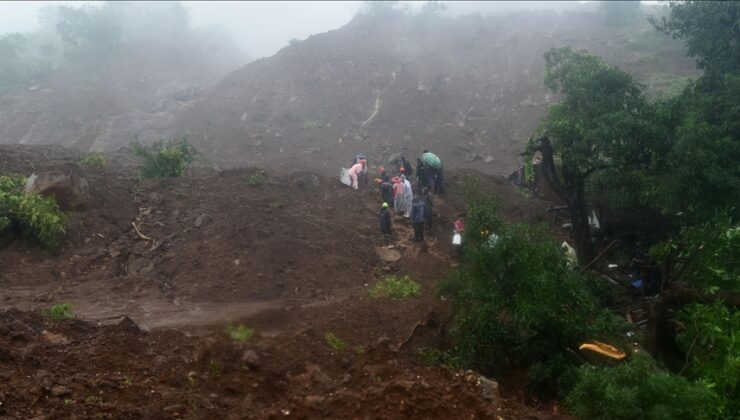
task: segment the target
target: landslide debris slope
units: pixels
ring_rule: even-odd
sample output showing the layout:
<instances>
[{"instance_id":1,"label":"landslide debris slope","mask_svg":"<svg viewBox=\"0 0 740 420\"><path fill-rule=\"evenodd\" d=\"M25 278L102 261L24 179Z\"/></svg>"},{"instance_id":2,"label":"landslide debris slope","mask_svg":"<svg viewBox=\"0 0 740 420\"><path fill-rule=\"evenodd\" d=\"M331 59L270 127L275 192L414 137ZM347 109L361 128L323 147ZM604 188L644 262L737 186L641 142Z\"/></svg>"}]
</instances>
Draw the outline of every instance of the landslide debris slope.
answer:
<instances>
[{"instance_id":1,"label":"landslide debris slope","mask_svg":"<svg viewBox=\"0 0 740 420\"><path fill-rule=\"evenodd\" d=\"M466 173L449 170L449 194L435 201L435 227L422 247L411 242L412 229L403 218L396 218L394 248L402 258L385 262L375 250L383 241L376 227L379 196L374 187L353 192L333 179L302 171L287 173L249 169L218 171L203 162L179 179L139 180L140 162L126 151L109 154L105 169L80 168L80 152L59 147L0 146L0 162L7 171L25 174L60 171L87 181L84 206L69 215L68 232L55 252L40 251L18 240L0 250L0 414L12 418L98 417L107 418L270 418L290 415L299 418L495 418L558 418L551 409L536 410L498 396L495 386L474 374L424 366L416 353L420 347L440 345L450 306L437 296L436 285L451 264L449 243L452 221L462 205L461 190ZM555 227L560 221L540 218L548 203L526 199L502 178L483 176L483 186L502 197L502 215L510 220L544 221ZM371 297L367 288L387 275L409 275L422 286L421 295L404 300ZM54 321L43 315L53 305L70 303L77 319ZM226 333L228 325L253 328L254 335L242 343ZM345 346L326 338L329 332Z\"/></svg>"},{"instance_id":2,"label":"landslide debris slope","mask_svg":"<svg viewBox=\"0 0 740 420\"><path fill-rule=\"evenodd\" d=\"M221 79L222 71L239 60L228 46L201 45L188 55L141 51L124 52L92 73L55 74L28 89L0 96L0 144L60 144L83 150L117 150L136 137L145 142L189 133L192 141L220 165L233 167L254 166L320 170L333 175L350 154L367 152L373 165L401 152L412 158L426 147L439 155L450 166L465 167L493 174L507 174L518 165L516 157L550 103L558 98L543 88L544 53L552 47L568 46L593 52L634 75L656 97L673 93L697 73L691 60L686 58L681 43L658 34L644 19L625 27L606 26L603 15L592 11L531 11L489 15L419 17L400 13L379 17L359 15L344 27L294 43L273 56L252 62Z\"/></svg>"},{"instance_id":3,"label":"landslide debris slope","mask_svg":"<svg viewBox=\"0 0 740 420\"><path fill-rule=\"evenodd\" d=\"M558 98L544 89L544 53L551 48L567 45L592 52L636 76L654 96L666 95L695 73L693 62L685 57L681 43L664 38L643 20L625 29L606 26L601 15L584 12L548 12L542 11L499 15L423 18L398 13L380 17L359 15L341 29L314 36L285 48L272 57L253 62L227 76L202 99L178 115L176 132L191 132L193 142L209 145L213 157L231 165L248 164L324 168L335 173L337 157L365 151L374 164L401 152L413 159L425 147L440 155L446 164L505 175L518 166L516 158L549 104Z\"/></svg>"}]
</instances>

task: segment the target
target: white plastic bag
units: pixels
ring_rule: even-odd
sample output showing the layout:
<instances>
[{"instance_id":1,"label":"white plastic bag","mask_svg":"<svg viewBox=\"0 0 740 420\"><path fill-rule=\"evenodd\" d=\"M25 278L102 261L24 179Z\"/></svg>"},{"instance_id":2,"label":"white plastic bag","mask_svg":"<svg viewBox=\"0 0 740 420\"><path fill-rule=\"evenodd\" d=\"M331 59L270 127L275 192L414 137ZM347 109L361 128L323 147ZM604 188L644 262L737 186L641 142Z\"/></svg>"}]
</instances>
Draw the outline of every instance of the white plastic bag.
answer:
<instances>
[{"instance_id":1,"label":"white plastic bag","mask_svg":"<svg viewBox=\"0 0 740 420\"><path fill-rule=\"evenodd\" d=\"M340 182L345 185L347 186L351 186L351 180L349 174L349 169L345 168L342 168L340 174Z\"/></svg>"},{"instance_id":2,"label":"white plastic bag","mask_svg":"<svg viewBox=\"0 0 740 420\"><path fill-rule=\"evenodd\" d=\"M456 232L455 234L454 232L452 244L455 245L461 245L462 238L460 234Z\"/></svg>"}]
</instances>

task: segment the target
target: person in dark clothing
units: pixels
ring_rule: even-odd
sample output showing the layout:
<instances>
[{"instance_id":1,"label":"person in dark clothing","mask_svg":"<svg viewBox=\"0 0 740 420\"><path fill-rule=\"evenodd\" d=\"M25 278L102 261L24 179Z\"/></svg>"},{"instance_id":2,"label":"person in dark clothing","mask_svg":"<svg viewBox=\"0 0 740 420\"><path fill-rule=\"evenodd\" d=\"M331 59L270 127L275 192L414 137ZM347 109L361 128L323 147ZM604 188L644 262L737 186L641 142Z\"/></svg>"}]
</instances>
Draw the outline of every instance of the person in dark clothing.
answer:
<instances>
[{"instance_id":1,"label":"person in dark clothing","mask_svg":"<svg viewBox=\"0 0 740 420\"><path fill-rule=\"evenodd\" d=\"M400 158L399 165L399 173L403 173L407 178L410 178L413 172L413 168L410 164L405 158L405 157L401 156ZM401 168L403 168L403 171L401 171Z\"/></svg>"},{"instance_id":2,"label":"person in dark clothing","mask_svg":"<svg viewBox=\"0 0 740 420\"><path fill-rule=\"evenodd\" d=\"M423 188L422 192L424 204L424 208L425 230L432 230L432 220L433 206L432 197L430 193L428 188Z\"/></svg>"},{"instance_id":3,"label":"person in dark clothing","mask_svg":"<svg viewBox=\"0 0 740 420\"><path fill-rule=\"evenodd\" d=\"M379 214L379 228L380 232L384 235L384 244L388 244L390 240L390 236L392 232L392 219L388 202L383 202L381 210Z\"/></svg>"},{"instance_id":4,"label":"person in dark clothing","mask_svg":"<svg viewBox=\"0 0 740 420\"><path fill-rule=\"evenodd\" d=\"M416 178L417 182L417 188L423 189L430 186L427 183L427 171L428 171L427 167L420 158L417 158L417 174Z\"/></svg>"},{"instance_id":5,"label":"person in dark clothing","mask_svg":"<svg viewBox=\"0 0 740 420\"><path fill-rule=\"evenodd\" d=\"M443 168L440 166L436 171L434 179L434 194L437 194L442 195L443 193Z\"/></svg>"},{"instance_id":6,"label":"person in dark clothing","mask_svg":"<svg viewBox=\"0 0 740 420\"><path fill-rule=\"evenodd\" d=\"M414 239L416 242L420 242L424 241L424 217L425 213L424 208L424 201L418 196L413 199L412 205L411 216L411 220L414 226Z\"/></svg>"},{"instance_id":7,"label":"person in dark clothing","mask_svg":"<svg viewBox=\"0 0 740 420\"><path fill-rule=\"evenodd\" d=\"M394 205L393 204L393 186L386 177L382 179L379 185L380 192L382 201L390 206Z\"/></svg>"}]
</instances>

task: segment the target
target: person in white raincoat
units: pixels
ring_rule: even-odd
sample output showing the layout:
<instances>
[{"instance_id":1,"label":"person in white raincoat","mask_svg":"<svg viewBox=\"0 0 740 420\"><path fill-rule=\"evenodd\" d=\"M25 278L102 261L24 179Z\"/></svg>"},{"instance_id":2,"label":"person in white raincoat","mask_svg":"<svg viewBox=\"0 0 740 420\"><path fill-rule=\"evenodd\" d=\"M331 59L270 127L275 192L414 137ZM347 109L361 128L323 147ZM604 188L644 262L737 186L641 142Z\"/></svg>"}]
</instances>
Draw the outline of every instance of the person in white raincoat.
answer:
<instances>
[{"instance_id":1,"label":"person in white raincoat","mask_svg":"<svg viewBox=\"0 0 740 420\"><path fill-rule=\"evenodd\" d=\"M413 193L411 184L405 176L406 175L401 176L404 186L404 195L405 213L405 217L410 217L412 208L413 197Z\"/></svg>"}]
</instances>

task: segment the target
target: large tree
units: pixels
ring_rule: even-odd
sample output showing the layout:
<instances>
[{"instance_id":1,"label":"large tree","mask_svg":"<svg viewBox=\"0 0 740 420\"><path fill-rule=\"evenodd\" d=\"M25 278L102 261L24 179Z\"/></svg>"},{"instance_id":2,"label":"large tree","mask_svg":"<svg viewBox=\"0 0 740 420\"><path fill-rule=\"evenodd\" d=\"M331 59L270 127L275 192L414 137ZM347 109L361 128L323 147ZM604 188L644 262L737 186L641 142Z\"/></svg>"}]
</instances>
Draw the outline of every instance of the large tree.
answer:
<instances>
[{"instance_id":1,"label":"large tree","mask_svg":"<svg viewBox=\"0 0 740 420\"><path fill-rule=\"evenodd\" d=\"M689 55L696 59L697 67L704 70L704 75L686 88L684 92L671 102L668 121L671 132L671 148L659 170L662 180L658 181L662 186L659 198L667 210L673 212L682 211L688 214L693 222L699 222L713 216L718 208L729 209L732 216L740 216L740 8L740 2L704 2L688 1L670 3L670 14L660 20L650 19L657 29L674 37L685 40Z\"/></svg>"},{"instance_id":2,"label":"large tree","mask_svg":"<svg viewBox=\"0 0 740 420\"><path fill-rule=\"evenodd\" d=\"M718 78L729 72L737 72L740 67L740 3L732 1L672 1L670 5L670 14L660 19L650 18L650 20L659 31L669 34L675 39L685 39L688 51L688 55L696 59L697 67L704 70L712 78Z\"/></svg>"},{"instance_id":3,"label":"large tree","mask_svg":"<svg viewBox=\"0 0 740 420\"><path fill-rule=\"evenodd\" d=\"M653 110L646 100L641 87L629 74L610 66L598 57L564 47L551 50L545 54L546 66L545 85L554 92L562 94L561 102L551 106L541 126L542 136L530 142L529 153L541 152L543 156L543 172L553 189L568 206L578 260L583 265L593 257L593 247L589 241L589 229L586 187L590 177L596 172L607 169L625 170L650 166L665 136L659 126L653 123Z\"/></svg>"}]
</instances>

